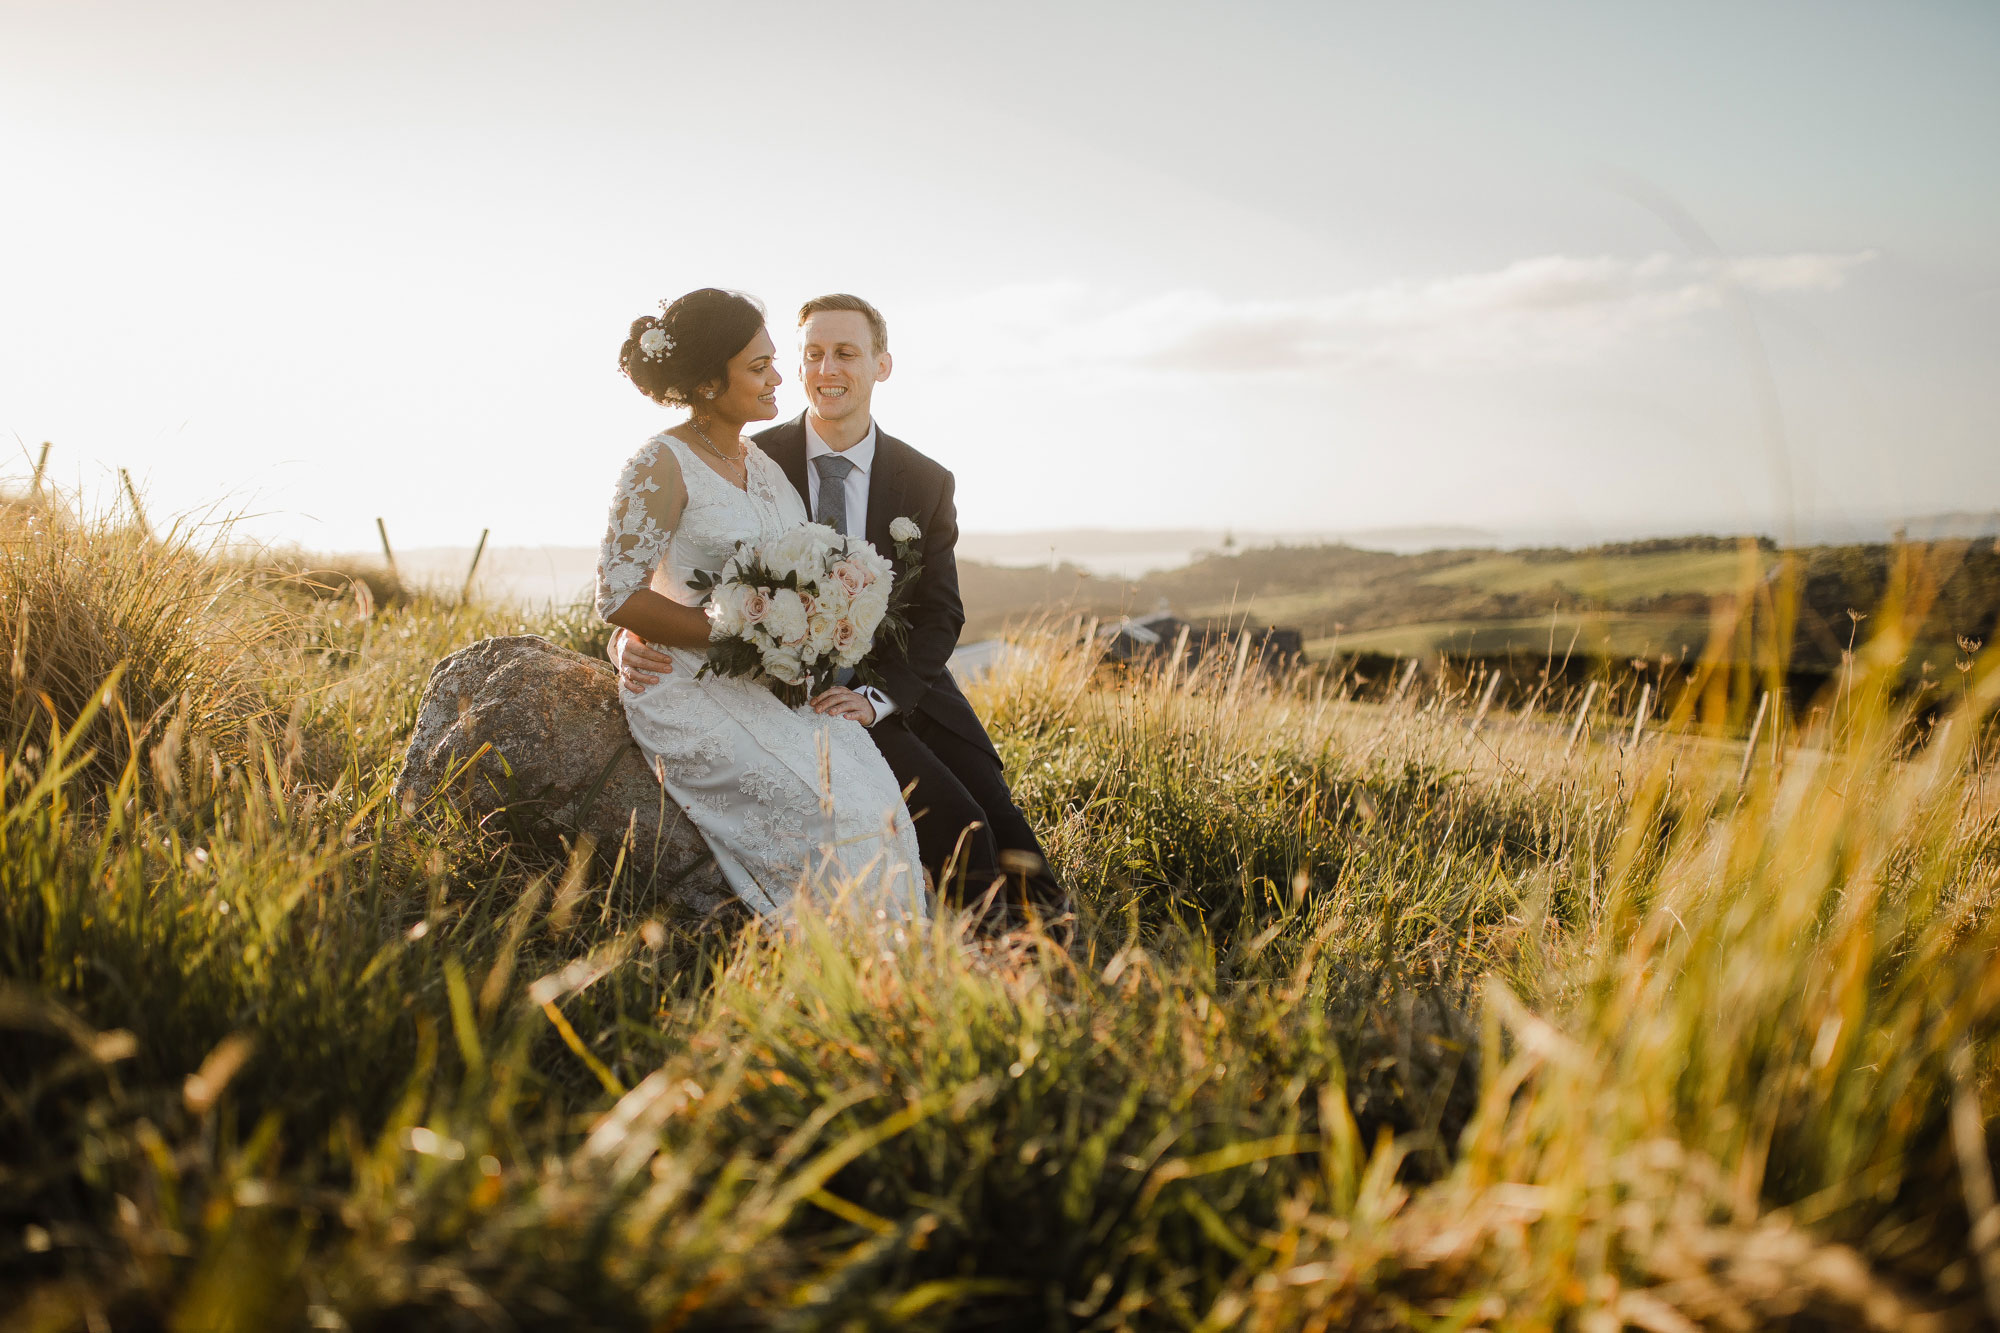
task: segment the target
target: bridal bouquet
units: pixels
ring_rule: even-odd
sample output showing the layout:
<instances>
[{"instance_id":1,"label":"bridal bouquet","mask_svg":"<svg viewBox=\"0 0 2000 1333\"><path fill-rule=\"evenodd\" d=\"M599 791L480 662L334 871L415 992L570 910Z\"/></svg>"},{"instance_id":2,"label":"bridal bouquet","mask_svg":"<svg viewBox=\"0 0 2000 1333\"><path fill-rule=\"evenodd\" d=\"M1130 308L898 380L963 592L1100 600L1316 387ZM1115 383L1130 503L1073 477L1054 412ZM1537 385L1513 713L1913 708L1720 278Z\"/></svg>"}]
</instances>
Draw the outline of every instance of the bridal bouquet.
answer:
<instances>
[{"instance_id":1,"label":"bridal bouquet","mask_svg":"<svg viewBox=\"0 0 2000 1333\"><path fill-rule=\"evenodd\" d=\"M890 528L906 572L899 584L891 564L864 539L844 536L825 524L805 524L760 545L740 544L718 573L698 572L689 583L703 598L711 624L707 660L700 673L762 680L789 704L803 703L834 683L842 670L853 668L870 684L863 660L884 634L899 642L908 625L904 610L920 567L914 546L922 534L913 520L898 517Z\"/></svg>"}]
</instances>

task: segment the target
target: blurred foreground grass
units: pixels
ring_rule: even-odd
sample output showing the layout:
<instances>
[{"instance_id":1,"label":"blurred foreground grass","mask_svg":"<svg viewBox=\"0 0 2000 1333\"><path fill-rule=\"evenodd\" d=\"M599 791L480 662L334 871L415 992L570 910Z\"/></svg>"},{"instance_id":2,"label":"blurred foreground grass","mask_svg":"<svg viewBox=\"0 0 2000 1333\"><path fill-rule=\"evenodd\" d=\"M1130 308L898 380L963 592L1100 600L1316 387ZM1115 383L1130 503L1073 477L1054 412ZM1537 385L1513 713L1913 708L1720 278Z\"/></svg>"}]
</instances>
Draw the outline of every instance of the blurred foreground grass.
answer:
<instances>
[{"instance_id":1,"label":"blurred foreground grass","mask_svg":"<svg viewBox=\"0 0 2000 1333\"><path fill-rule=\"evenodd\" d=\"M1981 744L2000 685L1992 654L1966 659L1945 724L1915 737L1889 688L1936 575L1914 551L1817 728L1735 747L1752 702L1721 673L1648 740L1575 747L1537 715L1473 717L1444 698L1357 705L1316 674L1270 680L1219 661L1176 674L1109 680L1063 635L1036 636L974 695L1080 907L1068 946L1038 932L974 945L951 919L902 939L861 943L823 927L705 937L666 930L598 872L391 809L385 796L432 662L482 635L527 630L597 652L600 628L578 611L535 616L361 590L341 574L214 558L199 548L19 501L0 514L0 629L11 654L0 806L0 1329L969 1328L1071 1329L1979 1327L2000 1307L2000 1226L1992 1184L2000 815Z\"/></svg>"}]
</instances>

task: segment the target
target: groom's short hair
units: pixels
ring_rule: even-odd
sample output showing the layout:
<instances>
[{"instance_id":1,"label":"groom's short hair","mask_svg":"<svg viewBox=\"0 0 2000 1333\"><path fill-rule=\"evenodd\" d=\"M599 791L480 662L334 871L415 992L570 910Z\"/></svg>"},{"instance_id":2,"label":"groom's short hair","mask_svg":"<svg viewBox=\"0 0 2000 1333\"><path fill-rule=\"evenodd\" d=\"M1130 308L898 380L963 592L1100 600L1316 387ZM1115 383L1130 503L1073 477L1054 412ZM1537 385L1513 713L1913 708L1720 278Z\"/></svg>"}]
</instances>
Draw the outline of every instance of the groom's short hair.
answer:
<instances>
[{"instance_id":1,"label":"groom's short hair","mask_svg":"<svg viewBox=\"0 0 2000 1333\"><path fill-rule=\"evenodd\" d=\"M864 316L870 328L874 354L880 355L888 351L886 321L878 310L867 301L857 296L843 293L833 293L807 300L800 308L797 321L801 327L815 314L832 311L846 311L858 313Z\"/></svg>"}]
</instances>

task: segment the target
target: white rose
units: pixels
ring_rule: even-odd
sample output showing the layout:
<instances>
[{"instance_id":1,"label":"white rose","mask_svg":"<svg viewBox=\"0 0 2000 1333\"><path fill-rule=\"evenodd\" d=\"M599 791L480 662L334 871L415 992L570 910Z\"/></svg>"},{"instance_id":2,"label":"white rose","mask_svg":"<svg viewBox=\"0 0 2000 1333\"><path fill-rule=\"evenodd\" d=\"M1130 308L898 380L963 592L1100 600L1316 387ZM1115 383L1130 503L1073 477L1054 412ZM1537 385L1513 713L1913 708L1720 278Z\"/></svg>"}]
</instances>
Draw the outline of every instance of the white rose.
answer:
<instances>
[{"instance_id":1,"label":"white rose","mask_svg":"<svg viewBox=\"0 0 2000 1333\"><path fill-rule=\"evenodd\" d=\"M711 625L711 638L726 638L740 634L746 625L743 604L749 590L742 584L726 583L715 589L708 604L707 612Z\"/></svg>"},{"instance_id":2,"label":"white rose","mask_svg":"<svg viewBox=\"0 0 2000 1333\"><path fill-rule=\"evenodd\" d=\"M867 589L853 600L848 615L862 635L871 641L888 608L889 591L886 581L878 583Z\"/></svg>"},{"instance_id":3,"label":"white rose","mask_svg":"<svg viewBox=\"0 0 2000 1333\"><path fill-rule=\"evenodd\" d=\"M820 554L840 539L829 526L809 523L790 529L773 542L764 553L765 563L777 574L792 572L808 578L816 576L821 563Z\"/></svg>"},{"instance_id":4,"label":"white rose","mask_svg":"<svg viewBox=\"0 0 2000 1333\"><path fill-rule=\"evenodd\" d=\"M891 538L897 542L910 542L919 539L922 534L918 525L910 517L897 517L891 523L889 529Z\"/></svg>"},{"instance_id":5,"label":"white rose","mask_svg":"<svg viewBox=\"0 0 2000 1333\"><path fill-rule=\"evenodd\" d=\"M803 639L807 630L807 614L804 602L795 590L781 589L771 595L770 607L763 620L763 625L779 643L794 644Z\"/></svg>"},{"instance_id":6,"label":"white rose","mask_svg":"<svg viewBox=\"0 0 2000 1333\"><path fill-rule=\"evenodd\" d=\"M815 660L826 656L833 651L836 644L836 628L841 618L822 606L809 618L808 629L804 644L808 654Z\"/></svg>"},{"instance_id":7,"label":"white rose","mask_svg":"<svg viewBox=\"0 0 2000 1333\"><path fill-rule=\"evenodd\" d=\"M761 655L763 669L770 676L785 683L795 685L802 683L805 677L801 659L795 647L772 646L765 649Z\"/></svg>"},{"instance_id":8,"label":"white rose","mask_svg":"<svg viewBox=\"0 0 2000 1333\"><path fill-rule=\"evenodd\" d=\"M851 603L851 595L839 582L832 578L822 580L815 597L816 608L835 616L845 615Z\"/></svg>"}]
</instances>

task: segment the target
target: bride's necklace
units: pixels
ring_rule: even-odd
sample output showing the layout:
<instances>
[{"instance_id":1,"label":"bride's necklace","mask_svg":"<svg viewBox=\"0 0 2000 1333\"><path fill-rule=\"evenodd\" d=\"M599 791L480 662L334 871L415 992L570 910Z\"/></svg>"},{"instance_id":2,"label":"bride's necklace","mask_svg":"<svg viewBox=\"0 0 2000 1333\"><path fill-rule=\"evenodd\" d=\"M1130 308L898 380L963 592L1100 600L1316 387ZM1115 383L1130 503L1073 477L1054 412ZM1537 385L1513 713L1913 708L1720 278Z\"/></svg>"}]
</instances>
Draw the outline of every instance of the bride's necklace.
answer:
<instances>
[{"instance_id":1,"label":"bride's necklace","mask_svg":"<svg viewBox=\"0 0 2000 1333\"><path fill-rule=\"evenodd\" d=\"M702 437L702 447L724 462L734 462L736 466L736 477L747 485L750 480L750 464L744 461L750 454L750 447L746 443L733 454L724 454L708 436L708 432L702 429L702 424L690 416L688 420L688 429Z\"/></svg>"},{"instance_id":2,"label":"bride's necklace","mask_svg":"<svg viewBox=\"0 0 2000 1333\"><path fill-rule=\"evenodd\" d=\"M742 446L737 454L733 456L721 452L694 418L690 417L688 425L700 438L700 442L711 455L728 464L734 464L740 482L747 485L747 446Z\"/></svg>"}]
</instances>

